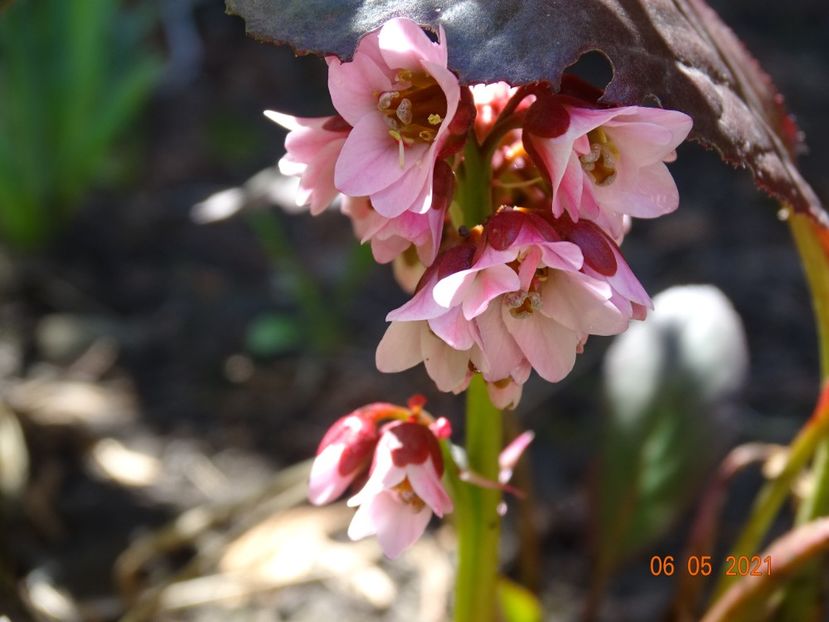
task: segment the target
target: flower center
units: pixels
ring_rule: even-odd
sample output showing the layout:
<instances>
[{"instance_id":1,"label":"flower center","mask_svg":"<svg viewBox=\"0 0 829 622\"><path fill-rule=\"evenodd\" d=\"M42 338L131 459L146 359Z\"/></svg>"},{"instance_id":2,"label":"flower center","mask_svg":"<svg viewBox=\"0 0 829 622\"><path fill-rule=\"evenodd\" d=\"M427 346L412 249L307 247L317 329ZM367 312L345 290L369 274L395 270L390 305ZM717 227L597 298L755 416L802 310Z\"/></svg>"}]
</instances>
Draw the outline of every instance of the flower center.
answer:
<instances>
[{"instance_id":1,"label":"flower center","mask_svg":"<svg viewBox=\"0 0 829 622\"><path fill-rule=\"evenodd\" d=\"M548 267L541 267L537 268L531 280L528 291L518 290L504 294L504 303L507 307L511 315L517 319L522 319L528 317L535 311L540 309L542 304L542 298L540 290L542 283L548 279ZM511 265L517 273L519 269L519 262L515 262Z\"/></svg>"},{"instance_id":2,"label":"flower center","mask_svg":"<svg viewBox=\"0 0 829 622\"><path fill-rule=\"evenodd\" d=\"M414 491L407 477L401 482L392 488L397 494L398 499L405 504L411 506L414 512L418 512L426 505L423 501Z\"/></svg>"},{"instance_id":3,"label":"flower center","mask_svg":"<svg viewBox=\"0 0 829 622\"><path fill-rule=\"evenodd\" d=\"M446 114L447 102L443 90L433 77L426 73L400 69L397 73L393 90L383 92L378 95L377 109L382 112L389 128L388 133L399 145L401 168L404 162L404 146L410 146L416 143L432 143L437 135L437 131Z\"/></svg>"},{"instance_id":4,"label":"flower center","mask_svg":"<svg viewBox=\"0 0 829 622\"><path fill-rule=\"evenodd\" d=\"M590 145L590 152L579 157L583 170L589 174L595 184L601 186L609 186L616 178L616 168L619 152L617 148L602 128L596 128L587 134Z\"/></svg>"},{"instance_id":5,"label":"flower center","mask_svg":"<svg viewBox=\"0 0 829 622\"><path fill-rule=\"evenodd\" d=\"M518 290L505 294L504 298L504 302L508 308L511 315L517 319L522 319L530 316L533 312L541 307L541 296L539 292L535 291L528 291Z\"/></svg>"}]
</instances>

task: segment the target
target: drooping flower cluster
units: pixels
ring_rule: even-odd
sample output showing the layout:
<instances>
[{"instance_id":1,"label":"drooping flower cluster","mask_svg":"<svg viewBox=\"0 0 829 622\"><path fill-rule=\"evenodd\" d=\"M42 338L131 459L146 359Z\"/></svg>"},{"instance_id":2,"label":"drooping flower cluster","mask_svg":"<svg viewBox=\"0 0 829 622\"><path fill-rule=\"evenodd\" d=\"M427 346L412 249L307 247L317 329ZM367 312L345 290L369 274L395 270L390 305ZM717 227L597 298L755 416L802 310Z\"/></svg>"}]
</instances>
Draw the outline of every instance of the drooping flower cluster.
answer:
<instances>
[{"instance_id":1,"label":"drooping flower cluster","mask_svg":"<svg viewBox=\"0 0 829 622\"><path fill-rule=\"evenodd\" d=\"M413 298L387 316L391 323L376 352L380 371L397 372L422 363L441 391L463 391L475 373L483 374L495 405L514 408L532 368L552 383L566 377L589 336L621 333L632 319L643 319L651 301L619 251L631 217L654 218L677 208L678 191L666 166L691 129L691 119L681 112L636 106L611 107L599 101L600 92L566 75L558 92L543 82L515 87L503 83L462 87L447 66L446 40L442 29L435 43L416 23L396 18L362 39L351 62L328 58L330 94L338 115L322 119L303 119L267 113L290 131L281 171L301 176L298 200L317 214L341 194L341 210L351 218L356 235L370 244L378 262L394 262L396 276Z\"/></svg>"},{"instance_id":2,"label":"drooping flower cluster","mask_svg":"<svg viewBox=\"0 0 829 622\"><path fill-rule=\"evenodd\" d=\"M309 501L318 506L337 500L350 486L358 490L348 501L349 506L358 507L348 529L348 536L355 541L375 534L383 551L389 558L394 558L414 543L423 533L433 514L442 517L453 510L453 503L442 483L444 464L440 443L451 436L451 426L445 418L434 419L424 408L425 400L422 396L413 396L406 407L382 402L369 404L342 417L333 424L322 439L312 466L309 483ZM507 485L514 467L533 438L532 432L524 432L506 447L499 458L501 472L497 481L490 481L460 464L459 479L481 486L517 492Z\"/></svg>"},{"instance_id":3,"label":"drooping flower cluster","mask_svg":"<svg viewBox=\"0 0 829 622\"><path fill-rule=\"evenodd\" d=\"M451 428L445 419L434 420L422 409L423 399L413 398L407 408L385 403L374 403L354 411L335 422L321 442L312 469L309 485L309 500L318 506L339 498L351 484L362 483L359 492L348 500L348 506L359 506L348 529L348 536L355 540L375 534L386 556L394 558L416 541L424 531L433 513L440 517L452 510L452 503L441 481L444 466L438 439L451 435Z\"/></svg>"}]
</instances>

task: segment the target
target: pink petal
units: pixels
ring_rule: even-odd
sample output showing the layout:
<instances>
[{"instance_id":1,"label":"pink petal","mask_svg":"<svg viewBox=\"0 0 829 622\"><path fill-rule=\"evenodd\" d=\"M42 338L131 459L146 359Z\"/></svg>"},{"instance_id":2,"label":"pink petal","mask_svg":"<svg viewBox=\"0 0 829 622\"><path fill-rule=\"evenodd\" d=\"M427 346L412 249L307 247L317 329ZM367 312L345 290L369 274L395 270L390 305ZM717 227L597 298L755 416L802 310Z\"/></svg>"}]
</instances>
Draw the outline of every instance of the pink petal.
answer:
<instances>
[{"instance_id":1,"label":"pink petal","mask_svg":"<svg viewBox=\"0 0 829 622\"><path fill-rule=\"evenodd\" d=\"M460 307L455 307L439 317L428 320L429 327L439 338L451 347L457 350L467 350L471 348L475 345L475 337L473 333L474 328L472 324L462 316Z\"/></svg>"},{"instance_id":2,"label":"pink petal","mask_svg":"<svg viewBox=\"0 0 829 622\"><path fill-rule=\"evenodd\" d=\"M501 315L505 325L525 356L539 375L550 382L558 382L568 374L574 365L579 338L577 333L536 311L525 318L514 318L504 306Z\"/></svg>"},{"instance_id":3,"label":"pink petal","mask_svg":"<svg viewBox=\"0 0 829 622\"><path fill-rule=\"evenodd\" d=\"M487 389L489 397L493 405L502 410L511 410L515 409L520 401L523 390L523 384L511 381L505 384L489 382L487 384Z\"/></svg>"},{"instance_id":4,"label":"pink petal","mask_svg":"<svg viewBox=\"0 0 829 622\"><path fill-rule=\"evenodd\" d=\"M430 377L435 383L439 390L446 392L455 391L461 384L465 382L468 370L469 352L455 350L426 329L421 334L421 341L420 350L423 356L423 362Z\"/></svg>"},{"instance_id":5,"label":"pink petal","mask_svg":"<svg viewBox=\"0 0 829 622\"><path fill-rule=\"evenodd\" d=\"M415 366L422 361L420 346L421 332L427 329L423 322L407 322L392 322L378 345L375 356L377 369L382 372L389 373L400 372Z\"/></svg>"},{"instance_id":6,"label":"pink petal","mask_svg":"<svg viewBox=\"0 0 829 622\"><path fill-rule=\"evenodd\" d=\"M410 465L407 469L407 477L414 491L434 512L438 517L442 517L453 510L453 503L442 484L440 476L436 472L431 460L427 460L423 465Z\"/></svg>"},{"instance_id":7,"label":"pink petal","mask_svg":"<svg viewBox=\"0 0 829 622\"><path fill-rule=\"evenodd\" d=\"M556 271L549 274L542 290L542 312L571 330L599 335L611 335L620 333L627 328L628 320L611 301L612 289L607 282L578 273L568 273Z\"/></svg>"},{"instance_id":8,"label":"pink petal","mask_svg":"<svg viewBox=\"0 0 829 622\"><path fill-rule=\"evenodd\" d=\"M344 141L337 140L329 143L319 150L315 159L310 162L301 177L299 189L308 192L310 200L310 211L312 215L316 216L326 209L333 201L339 193L334 185L334 167Z\"/></svg>"},{"instance_id":9,"label":"pink petal","mask_svg":"<svg viewBox=\"0 0 829 622\"><path fill-rule=\"evenodd\" d=\"M439 46L433 43L421 28L414 22L405 18L398 18L387 21L379 31L379 44L380 52L387 66L394 69L404 68L414 71L420 70L420 60L426 60L446 67L446 52Z\"/></svg>"},{"instance_id":10,"label":"pink petal","mask_svg":"<svg viewBox=\"0 0 829 622\"><path fill-rule=\"evenodd\" d=\"M621 213L643 218L653 218L672 212L678 207L679 197L676 185L666 166L661 161L641 168L633 169L620 166L617 170L617 179L609 186L593 186L592 192L602 207Z\"/></svg>"},{"instance_id":11,"label":"pink petal","mask_svg":"<svg viewBox=\"0 0 829 622\"><path fill-rule=\"evenodd\" d=\"M432 513L427 505L416 512L411 506L399 502L392 492L385 491L374 498L370 504L359 508L349 527L348 534L351 539L356 540L376 533L380 545L385 555L393 560L421 537L429 522Z\"/></svg>"},{"instance_id":12,"label":"pink petal","mask_svg":"<svg viewBox=\"0 0 829 622\"><path fill-rule=\"evenodd\" d=\"M436 302L432 293L432 281L423 287L408 301L403 305L387 314L386 321L400 321L404 322L408 321L433 319L446 313L447 309Z\"/></svg>"},{"instance_id":13,"label":"pink petal","mask_svg":"<svg viewBox=\"0 0 829 622\"><path fill-rule=\"evenodd\" d=\"M453 273L439 280L434 286L432 290L432 296L437 304L446 309L451 308L462 303L475 280L478 272L476 268L471 268Z\"/></svg>"},{"instance_id":14,"label":"pink petal","mask_svg":"<svg viewBox=\"0 0 829 622\"><path fill-rule=\"evenodd\" d=\"M520 288L524 291L529 291L533 279L541 261L542 254L538 246L531 246L521 263L518 275L519 276Z\"/></svg>"},{"instance_id":15,"label":"pink petal","mask_svg":"<svg viewBox=\"0 0 829 622\"><path fill-rule=\"evenodd\" d=\"M535 438L535 434L531 431L526 431L519 435L509 444L505 447L499 455L499 464L500 470L499 477L499 481L503 484L507 483L511 478L515 466L526 449Z\"/></svg>"},{"instance_id":16,"label":"pink petal","mask_svg":"<svg viewBox=\"0 0 829 622\"><path fill-rule=\"evenodd\" d=\"M355 495L348 499L347 506L353 507L365 504L377 495L384 491L392 488L404 480L406 476L405 469L395 466L392 461L391 452L387 447L384 451L378 444L375 455L370 476L362 488Z\"/></svg>"},{"instance_id":17,"label":"pink petal","mask_svg":"<svg viewBox=\"0 0 829 622\"><path fill-rule=\"evenodd\" d=\"M415 163L410 157L401 168L398 153L398 144L388 135L388 128L383 120L382 114L375 112L364 116L355 126L347 138L335 167L335 185L342 192L351 196L367 196L379 191L398 181Z\"/></svg>"},{"instance_id":18,"label":"pink petal","mask_svg":"<svg viewBox=\"0 0 829 622\"><path fill-rule=\"evenodd\" d=\"M291 131L297 131L303 128L311 127L317 129L321 128L330 117L308 118L297 117L276 111L266 109L263 113L268 119L276 123L285 129Z\"/></svg>"},{"instance_id":19,"label":"pink petal","mask_svg":"<svg viewBox=\"0 0 829 622\"><path fill-rule=\"evenodd\" d=\"M384 264L391 262L406 250L412 244L409 240L396 236L388 238L375 238L371 240L372 255L377 263Z\"/></svg>"},{"instance_id":20,"label":"pink petal","mask_svg":"<svg viewBox=\"0 0 829 622\"><path fill-rule=\"evenodd\" d=\"M343 452L343 445L339 442L326 447L323 451L319 453L313 461L309 481L308 499L313 505L324 505L334 500L344 492L354 478L355 474L345 477L339 474L338 466Z\"/></svg>"},{"instance_id":21,"label":"pink petal","mask_svg":"<svg viewBox=\"0 0 829 622\"><path fill-rule=\"evenodd\" d=\"M506 265L495 265L479 272L468 289L463 301L463 314L466 319L470 320L484 312L491 301L501 294L517 290L521 284L518 276L513 269Z\"/></svg>"},{"instance_id":22,"label":"pink petal","mask_svg":"<svg viewBox=\"0 0 829 622\"><path fill-rule=\"evenodd\" d=\"M575 271L582 268L584 261L583 253L578 245L571 242L549 242L541 245L542 261L545 266L565 271Z\"/></svg>"},{"instance_id":23,"label":"pink petal","mask_svg":"<svg viewBox=\"0 0 829 622\"><path fill-rule=\"evenodd\" d=\"M428 159L428 146L420 144L404 147L404 166L400 166L398 147L386 133L385 140L390 141L394 148L394 167L388 173L391 179L392 173L398 174L390 184L376 191L370 191L372 204L377 212L387 218L393 218L409 210L419 213L423 213L428 210L431 203L431 183L433 167L433 162Z\"/></svg>"},{"instance_id":24,"label":"pink petal","mask_svg":"<svg viewBox=\"0 0 829 622\"><path fill-rule=\"evenodd\" d=\"M435 80L443 91L446 98L447 107L444 120L439 127L435 142L437 147L441 147L447 134L449 122L455 117L460 99L460 88L458 80L454 73L447 69L445 61L442 63L436 63L428 61L422 61L422 66Z\"/></svg>"},{"instance_id":25,"label":"pink petal","mask_svg":"<svg viewBox=\"0 0 829 622\"><path fill-rule=\"evenodd\" d=\"M360 53L358 48L353 61L343 63L333 56L325 57L329 68L328 85L332 102L337 111L350 125L355 126L367 115L377 111L378 98L379 94L392 88L392 83L389 78L369 55Z\"/></svg>"},{"instance_id":26,"label":"pink petal","mask_svg":"<svg viewBox=\"0 0 829 622\"><path fill-rule=\"evenodd\" d=\"M490 305L488 309L475 319L479 332L482 345L481 349L486 362L484 377L489 381L498 381L510 377L514 369L520 365L524 358L523 354L513 338L508 331L502 319L500 300Z\"/></svg>"}]
</instances>

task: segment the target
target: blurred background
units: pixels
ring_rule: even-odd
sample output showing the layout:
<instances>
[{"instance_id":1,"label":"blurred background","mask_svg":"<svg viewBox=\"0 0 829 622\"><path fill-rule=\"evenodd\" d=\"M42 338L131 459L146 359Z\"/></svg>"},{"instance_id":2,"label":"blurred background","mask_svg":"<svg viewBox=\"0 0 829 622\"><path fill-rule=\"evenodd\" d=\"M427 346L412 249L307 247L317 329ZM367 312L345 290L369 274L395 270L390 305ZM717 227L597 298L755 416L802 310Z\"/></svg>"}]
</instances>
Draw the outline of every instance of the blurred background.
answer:
<instances>
[{"instance_id":1,"label":"blurred background","mask_svg":"<svg viewBox=\"0 0 829 622\"><path fill-rule=\"evenodd\" d=\"M382 560L375 542L347 543L343 532L351 513L341 505L311 510L303 502L307 463L328 425L354 407L376 400L404 403L413 392L427 395L431 413L450 417L460 440L462 402L435 390L421 367L396 376L381 376L372 363L387 312L406 300L387 266L377 266L354 240L347 220L332 210L315 219L293 208L290 186L275 171L285 133L261 115L266 108L308 117L331 113L323 61L246 39L241 19L225 15L222 1L6 0L0 3L0 620L342 620L442 620L451 595L452 530L439 526L397 563ZM711 284L722 290L680 290L665 295L650 329L623 342L593 337L571 376L556 386L532 379L510 427L535 429L538 437L517 480L531 495L508 513L502 558L510 577L539 594L547 620L647 620L663 616L678 588L676 578L651 576L652 555L681 555L713 470L729 448L747 441L785 445L809 416L816 393L818 360L809 298L794 248L775 204L755 190L748 174L725 167L715 155L689 143L672 166L682 196L680 211L655 222L637 221L622 250L651 294L682 284ZM771 74L808 138L801 169L825 203L829 196L829 60L825 45L829 12L822 0L767 1L711 1ZM707 553L717 559L731 541L763 477L755 467L732 480L718 536Z\"/></svg>"}]
</instances>

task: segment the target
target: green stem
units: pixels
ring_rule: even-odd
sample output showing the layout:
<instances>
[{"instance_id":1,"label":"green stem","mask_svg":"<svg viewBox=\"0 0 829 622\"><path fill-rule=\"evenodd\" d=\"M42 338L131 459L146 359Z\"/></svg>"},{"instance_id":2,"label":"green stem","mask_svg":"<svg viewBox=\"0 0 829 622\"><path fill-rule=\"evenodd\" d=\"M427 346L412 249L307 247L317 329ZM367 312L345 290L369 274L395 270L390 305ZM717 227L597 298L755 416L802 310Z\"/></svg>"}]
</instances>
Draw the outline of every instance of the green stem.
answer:
<instances>
[{"instance_id":1,"label":"green stem","mask_svg":"<svg viewBox=\"0 0 829 622\"><path fill-rule=\"evenodd\" d=\"M486 159L478 145L473 132L470 132L465 148L463 166L459 176L456 192L456 199L462 211L462 224L469 228L483 223L488 218L492 211L491 186L491 179L492 173L489 159Z\"/></svg>"},{"instance_id":2,"label":"green stem","mask_svg":"<svg viewBox=\"0 0 829 622\"><path fill-rule=\"evenodd\" d=\"M458 538L458 568L456 580L454 620L458 622L491 622L496 619L496 591L498 571L498 550L500 530L500 517L497 510L502 492L459 482L456 486L458 493L455 497L456 526ZM469 469L493 481L497 481L499 468L498 457L502 447L502 413L490 403L485 382L477 373L473 378L467 391L466 428L466 450Z\"/></svg>"},{"instance_id":3,"label":"green stem","mask_svg":"<svg viewBox=\"0 0 829 622\"><path fill-rule=\"evenodd\" d=\"M818 457L815 461L815 484L811 497L805 500L798 517L798 521L806 521L829 512L829 455L829 421L829 414L820 406L791 444L787 463L778 477L764 486L758 496L747 523L730 554L736 557L749 556L757 552L771 524L783 503L790 493L792 483L817 452ZM817 233L819 225L808 216L793 213L789 220L792 233L800 255L812 294L819 340L822 379L825 385L829 376L829 276L829 250L822 245ZM738 578L722 574L715 590L714 601Z\"/></svg>"},{"instance_id":4,"label":"green stem","mask_svg":"<svg viewBox=\"0 0 829 622\"><path fill-rule=\"evenodd\" d=\"M789 220L791 231L797 247L811 293L819 344L821 377L824 382L829 378L829 232L809 216L793 213ZM823 239L818 238L822 233Z\"/></svg>"},{"instance_id":5,"label":"green stem","mask_svg":"<svg viewBox=\"0 0 829 622\"><path fill-rule=\"evenodd\" d=\"M816 223L806 216L794 215L790 218L791 231L797 246L811 292L820 349L821 377L824 382L829 378L829 250L821 244ZM785 590L781 612L781 620L796 621L816 618L820 600L820 575L825 559L819 558L810 562L790 583ZM802 525L829 514L829 434L825 434L817 446L813 465L813 485L809 495L801 502L796 518L796 525Z\"/></svg>"}]
</instances>

